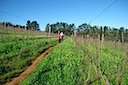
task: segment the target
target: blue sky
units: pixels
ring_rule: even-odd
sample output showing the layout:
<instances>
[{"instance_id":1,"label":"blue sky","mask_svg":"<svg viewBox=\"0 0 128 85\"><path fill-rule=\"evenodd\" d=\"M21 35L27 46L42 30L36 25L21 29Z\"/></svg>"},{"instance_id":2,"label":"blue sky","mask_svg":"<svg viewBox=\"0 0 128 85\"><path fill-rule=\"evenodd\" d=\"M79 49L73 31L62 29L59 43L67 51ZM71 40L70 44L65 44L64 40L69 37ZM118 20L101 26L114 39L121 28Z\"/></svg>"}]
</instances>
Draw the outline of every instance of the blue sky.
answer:
<instances>
[{"instance_id":1,"label":"blue sky","mask_svg":"<svg viewBox=\"0 0 128 85\"><path fill-rule=\"evenodd\" d=\"M58 22L66 22L70 24L73 23L77 26L83 23L88 23L96 16L101 12L113 2L116 0L0 0L0 10L4 11L12 15L5 14L0 12L0 22L6 21L11 22L14 24L26 25L27 20L33 21L35 20L39 23L41 31L42 30L44 30L47 23L51 23L50 24ZM115 4L108 9L102 14L93 21L92 21L91 25L106 26L114 27L118 28L123 27L128 28L128 10L127 12L128 4L128 0L118 0ZM17 17L13 16L14 15L18 16Z\"/></svg>"}]
</instances>

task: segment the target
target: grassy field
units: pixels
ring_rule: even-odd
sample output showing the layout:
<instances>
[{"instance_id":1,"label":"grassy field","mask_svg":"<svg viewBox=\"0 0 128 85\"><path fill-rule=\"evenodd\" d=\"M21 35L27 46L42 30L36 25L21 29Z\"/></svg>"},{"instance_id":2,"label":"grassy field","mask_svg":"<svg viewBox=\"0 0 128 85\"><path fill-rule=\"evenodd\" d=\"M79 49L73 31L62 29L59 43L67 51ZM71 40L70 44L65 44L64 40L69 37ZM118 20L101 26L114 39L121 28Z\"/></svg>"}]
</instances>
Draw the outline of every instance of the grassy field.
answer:
<instances>
[{"instance_id":1,"label":"grassy field","mask_svg":"<svg viewBox=\"0 0 128 85\"><path fill-rule=\"evenodd\" d=\"M86 83L88 83L94 85L127 85L128 75L128 70L127 72L128 66L128 52L127 48L128 44L127 43L123 45L122 43L116 42L109 42L111 41L102 42L98 40L78 39L76 42L78 49L82 51L84 56L86 56L88 60L90 63L89 67L87 73L90 75L88 81L86 78Z\"/></svg>"},{"instance_id":2,"label":"grassy field","mask_svg":"<svg viewBox=\"0 0 128 85\"><path fill-rule=\"evenodd\" d=\"M34 39L41 38L39 39L46 37L48 36L46 34L42 32L41 34L41 32L39 33L35 31L36 32L32 31L26 32L25 31L23 32L12 30L6 30L0 29L0 42L6 42L15 41L24 40L28 39L26 40L30 39Z\"/></svg>"},{"instance_id":3,"label":"grassy field","mask_svg":"<svg viewBox=\"0 0 128 85\"><path fill-rule=\"evenodd\" d=\"M27 78L22 82L22 85L32 85L30 84L35 85L68 85L83 84L82 78L83 80L85 76L83 75L82 74L81 70L82 71L81 67L82 69L81 58L82 56L80 52L79 51L79 56L78 54L78 50L74 47L72 39L68 39L66 40L59 45L50 53L40 62L36 70Z\"/></svg>"},{"instance_id":4,"label":"grassy field","mask_svg":"<svg viewBox=\"0 0 128 85\"><path fill-rule=\"evenodd\" d=\"M32 61L37 57L43 52L50 47L56 45L58 41L57 42L57 38L50 38L48 41L48 38L44 37L44 35L37 34L33 35L33 34L31 35L23 33L20 32L15 34L13 31L8 31L8 33L4 33L7 32L2 30L0 34L0 84L2 84L10 81L13 77L17 76L22 72L30 65L31 65Z\"/></svg>"},{"instance_id":5,"label":"grassy field","mask_svg":"<svg viewBox=\"0 0 128 85\"><path fill-rule=\"evenodd\" d=\"M128 45L127 43L123 44L122 44L118 42L109 42L111 41L102 42L98 40L81 38L71 39L73 38L70 38L66 39L51 51L38 65L34 72L20 83L20 85L73 85L85 85L83 84L90 85L128 85L127 81L128 79ZM28 33L17 31L19 32L17 32L13 30L9 31L4 30L0 30L0 80L0 84L2 84L10 81L13 77L17 76L22 72L31 64L34 59L47 49L57 43L57 38L47 38L46 35L39 34L35 32L34 33L26 32Z\"/></svg>"},{"instance_id":6,"label":"grassy field","mask_svg":"<svg viewBox=\"0 0 128 85\"><path fill-rule=\"evenodd\" d=\"M51 39L48 44L47 41L47 39L37 39L33 40L28 40L24 41L24 44L22 48L22 41L16 42L11 42L1 43L0 48L1 48L0 51L0 65L1 63L0 68L1 68L0 71L0 83L6 82L11 80L9 79L11 78L18 75L27 68L38 55L50 47L56 44L57 42L57 40L55 39Z\"/></svg>"},{"instance_id":7,"label":"grassy field","mask_svg":"<svg viewBox=\"0 0 128 85\"><path fill-rule=\"evenodd\" d=\"M127 57L125 52L123 51L126 51L126 48L121 46L120 44L117 44L117 46L108 42L101 45L99 42L89 41L79 40L76 42L75 42L70 38L68 38L58 46L40 62L38 66L34 72L24 80L23 81L20 85L85 85L83 84L90 85L107 85L107 84L111 85L115 85L119 84L119 81L121 81L120 85L127 85L128 75L128 71L124 69L126 68L127 69L128 68L126 59ZM123 74L121 73L124 73L122 77L119 77Z\"/></svg>"},{"instance_id":8,"label":"grassy field","mask_svg":"<svg viewBox=\"0 0 128 85\"><path fill-rule=\"evenodd\" d=\"M33 30L25 30L27 31L23 30L25 29L15 28L6 29L8 28L4 29L6 28L0 28L0 42L7 42L14 41L25 40L40 39L44 38L48 38L48 33L46 32L37 31ZM50 34L51 36L49 37L53 38L56 38L57 36L57 34L52 33Z\"/></svg>"}]
</instances>

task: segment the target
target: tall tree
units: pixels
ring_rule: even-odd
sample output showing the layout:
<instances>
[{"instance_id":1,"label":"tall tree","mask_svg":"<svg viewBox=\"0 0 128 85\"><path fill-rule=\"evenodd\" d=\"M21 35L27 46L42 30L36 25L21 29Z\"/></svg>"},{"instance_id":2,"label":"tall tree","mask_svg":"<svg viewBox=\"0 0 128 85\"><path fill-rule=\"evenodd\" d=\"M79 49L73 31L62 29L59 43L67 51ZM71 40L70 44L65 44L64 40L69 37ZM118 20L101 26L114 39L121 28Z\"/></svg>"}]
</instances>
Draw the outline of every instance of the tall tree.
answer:
<instances>
[{"instance_id":1,"label":"tall tree","mask_svg":"<svg viewBox=\"0 0 128 85\"><path fill-rule=\"evenodd\" d=\"M86 23L82 23L84 24L79 25L77 29L77 34L82 35L84 38L86 34L87 36L89 34L89 30L88 27L91 27Z\"/></svg>"},{"instance_id":2,"label":"tall tree","mask_svg":"<svg viewBox=\"0 0 128 85\"><path fill-rule=\"evenodd\" d=\"M26 26L27 29L31 29L31 24L30 20L28 20Z\"/></svg>"},{"instance_id":3,"label":"tall tree","mask_svg":"<svg viewBox=\"0 0 128 85\"><path fill-rule=\"evenodd\" d=\"M48 32L49 30L49 28L50 24L48 23L45 28L45 31Z\"/></svg>"},{"instance_id":4,"label":"tall tree","mask_svg":"<svg viewBox=\"0 0 128 85\"><path fill-rule=\"evenodd\" d=\"M39 27L39 23L38 25L37 21L34 21L30 22L30 20L28 20L26 25L28 26L26 27L27 29L36 30L40 30Z\"/></svg>"},{"instance_id":5,"label":"tall tree","mask_svg":"<svg viewBox=\"0 0 128 85\"><path fill-rule=\"evenodd\" d=\"M119 32L120 40L123 44L123 42L124 38L123 40L124 35L123 37L124 31L124 27L120 27Z\"/></svg>"}]
</instances>

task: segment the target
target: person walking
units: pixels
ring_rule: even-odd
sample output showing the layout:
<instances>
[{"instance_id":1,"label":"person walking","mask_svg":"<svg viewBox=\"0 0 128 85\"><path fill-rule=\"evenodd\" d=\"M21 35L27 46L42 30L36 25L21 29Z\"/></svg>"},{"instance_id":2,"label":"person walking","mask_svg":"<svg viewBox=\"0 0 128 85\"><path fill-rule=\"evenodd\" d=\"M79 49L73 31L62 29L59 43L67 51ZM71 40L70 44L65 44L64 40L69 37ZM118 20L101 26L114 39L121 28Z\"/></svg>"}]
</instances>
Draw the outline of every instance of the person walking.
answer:
<instances>
[{"instance_id":1,"label":"person walking","mask_svg":"<svg viewBox=\"0 0 128 85\"><path fill-rule=\"evenodd\" d=\"M60 44L61 42L61 36L62 35L58 34L58 40Z\"/></svg>"},{"instance_id":2,"label":"person walking","mask_svg":"<svg viewBox=\"0 0 128 85\"><path fill-rule=\"evenodd\" d=\"M64 37L64 36L63 32L60 33L61 39L62 42Z\"/></svg>"}]
</instances>

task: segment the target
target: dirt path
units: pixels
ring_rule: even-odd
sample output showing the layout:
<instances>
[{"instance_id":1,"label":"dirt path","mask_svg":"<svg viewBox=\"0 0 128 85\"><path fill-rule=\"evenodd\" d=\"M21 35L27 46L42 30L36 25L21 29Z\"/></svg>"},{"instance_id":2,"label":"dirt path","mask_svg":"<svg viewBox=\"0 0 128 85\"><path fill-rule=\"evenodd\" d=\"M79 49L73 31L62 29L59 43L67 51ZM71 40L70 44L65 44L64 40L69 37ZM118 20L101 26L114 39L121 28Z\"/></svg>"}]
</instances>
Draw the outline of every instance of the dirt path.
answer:
<instances>
[{"instance_id":1,"label":"dirt path","mask_svg":"<svg viewBox=\"0 0 128 85\"><path fill-rule=\"evenodd\" d=\"M32 65L31 65L22 73L17 77L13 79L10 83L6 83L5 85L17 85L25 78L34 70L39 62L51 51L54 47L58 45L59 44L56 45L52 47L51 47L43 53L38 57L37 56L36 60L33 61Z\"/></svg>"}]
</instances>

